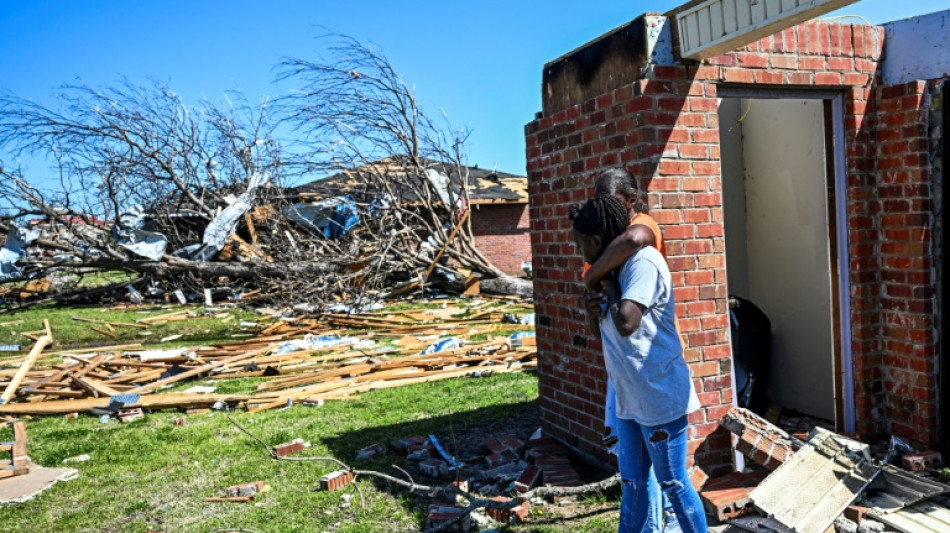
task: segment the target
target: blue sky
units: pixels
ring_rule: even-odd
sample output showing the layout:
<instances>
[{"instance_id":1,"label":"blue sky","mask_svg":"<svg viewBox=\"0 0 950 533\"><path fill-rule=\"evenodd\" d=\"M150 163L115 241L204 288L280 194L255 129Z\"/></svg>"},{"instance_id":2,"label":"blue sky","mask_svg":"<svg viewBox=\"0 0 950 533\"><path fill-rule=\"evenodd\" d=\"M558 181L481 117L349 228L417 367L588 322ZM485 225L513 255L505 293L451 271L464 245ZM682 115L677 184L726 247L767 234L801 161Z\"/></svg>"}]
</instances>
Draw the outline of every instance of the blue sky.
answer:
<instances>
[{"instance_id":1,"label":"blue sky","mask_svg":"<svg viewBox=\"0 0 950 533\"><path fill-rule=\"evenodd\" d=\"M368 0L353 3L334 1L179 1L0 1L0 88L44 102L56 86L79 79L93 86L108 85L124 77L141 84L152 78L166 81L191 104L205 97L217 100L226 90L241 89L253 101L283 93L290 87L273 83L275 65L285 56L314 58L327 43L316 38L328 30L379 44L406 81L414 85L422 103L430 115L445 112L454 125L472 128L468 162L516 173L524 173L523 127L539 109L542 64L645 12L665 12L681 1L549 1L403 2ZM856 14L878 23L949 8L948 0L864 0L830 15Z\"/></svg>"}]
</instances>

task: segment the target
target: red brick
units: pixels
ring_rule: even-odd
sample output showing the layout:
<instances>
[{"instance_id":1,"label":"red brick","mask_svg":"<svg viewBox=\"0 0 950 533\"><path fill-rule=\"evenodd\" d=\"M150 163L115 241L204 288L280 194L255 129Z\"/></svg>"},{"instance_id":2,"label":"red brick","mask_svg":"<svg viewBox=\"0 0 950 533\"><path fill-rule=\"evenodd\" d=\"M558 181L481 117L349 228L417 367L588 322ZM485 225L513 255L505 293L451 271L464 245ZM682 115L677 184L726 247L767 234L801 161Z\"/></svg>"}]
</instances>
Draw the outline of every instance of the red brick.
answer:
<instances>
[{"instance_id":1,"label":"red brick","mask_svg":"<svg viewBox=\"0 0 950 533\"><path fill-rule=\"evenodd\" d=\"M341 489L353 481L355 477L352 471L346 470L338 470L323 476L320 481L321 490L332 491Z\"/></svg>"},{"instance_id":2,"label":"red brick","mask_svg":"<svg viewBox=\"0 0 950 533\"><path fill-rule=\"evenodd\" d=\"M721 522L750 512L752 508L749 496L750 490L756 487L765 477L762 473L743 474L736 471L725 476L709 480L705 485L700 495L708 512L715 515Z\"/></svg>"},{"instance_id":3,"label":"red brick","mask_svg":"<svg viewBox=\"0 0 950 533\"><path fill-rule=\"evenodd\" d=\"M913 455L905 455L902 459L902 465L904 469L915 471L922 471L939 467L942 463L942 455L938 452L929 450Z\"/></svg>"},{"instance_id":4,"label":"red brick","mask_svg":"<svg viewBox=\"0 0 950 533\"><path fill-rule=\"evenodd\" d=\"M278 445L274 447L274 451L276 455L281 456L285 456L302 451L304 448L304 442L299 439L291 442Z\"/></svg>"}]
</instances>

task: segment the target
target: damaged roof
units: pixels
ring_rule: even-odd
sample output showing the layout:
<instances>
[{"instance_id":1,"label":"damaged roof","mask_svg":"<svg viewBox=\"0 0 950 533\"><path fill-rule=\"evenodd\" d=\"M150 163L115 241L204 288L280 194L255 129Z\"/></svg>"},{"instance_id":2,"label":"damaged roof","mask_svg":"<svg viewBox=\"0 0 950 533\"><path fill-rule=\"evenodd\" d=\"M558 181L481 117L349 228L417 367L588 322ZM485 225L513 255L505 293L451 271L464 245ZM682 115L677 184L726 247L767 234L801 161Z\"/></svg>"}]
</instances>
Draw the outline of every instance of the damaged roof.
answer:
<instances>
[{"instance_id":1,"label":"damaged roof","mask_svg":"<svg viewBox=\"0 0 950 533\"><path fill-rule=\"evenodd\" d=\"M466 166L458 167L450 163L423 160L423 165L449 176L454 189L458 192L461 182L460 175L467 175L469 202L476 205L501 203L508 204L528 204L527 177L483 168ZM410 176L413 167L406 162L405 158L394 157L368 163L355 169L343 171L333 175L298 186L294 190L297 194L324 198L346 194L357 196L367 193L370 188L367 182L372 182L374 177L384 176L396 184L407 179L424 179L418 176ZM395 186L395 193L409 195ZM413 198L402 198L411 202Z\"/></svg>"}]
</instances>

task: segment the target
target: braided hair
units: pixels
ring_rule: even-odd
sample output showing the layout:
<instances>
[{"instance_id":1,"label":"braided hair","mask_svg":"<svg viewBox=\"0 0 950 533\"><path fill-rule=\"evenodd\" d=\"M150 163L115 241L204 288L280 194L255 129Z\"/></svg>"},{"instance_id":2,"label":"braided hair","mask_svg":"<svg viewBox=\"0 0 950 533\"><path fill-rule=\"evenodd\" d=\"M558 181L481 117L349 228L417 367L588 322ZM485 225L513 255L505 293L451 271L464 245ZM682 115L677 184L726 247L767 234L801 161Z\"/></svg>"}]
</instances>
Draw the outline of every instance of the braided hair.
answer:
<instances>
[{"instance_id":1,"label":"braided hair","mask_svg":"<svg viewBox=\"0 0 950 533\"><path fill-rule=\"evenodd\" d=\"M630 223L625 205L613 195L605 193L599 193L585 203L583 207L578 209L572 205L570 212L570 217L573 221L573 229L580 233L592 236L600 236L601 244L601 251L617 237L625 231Z\"/></svg>"}]
</instances>

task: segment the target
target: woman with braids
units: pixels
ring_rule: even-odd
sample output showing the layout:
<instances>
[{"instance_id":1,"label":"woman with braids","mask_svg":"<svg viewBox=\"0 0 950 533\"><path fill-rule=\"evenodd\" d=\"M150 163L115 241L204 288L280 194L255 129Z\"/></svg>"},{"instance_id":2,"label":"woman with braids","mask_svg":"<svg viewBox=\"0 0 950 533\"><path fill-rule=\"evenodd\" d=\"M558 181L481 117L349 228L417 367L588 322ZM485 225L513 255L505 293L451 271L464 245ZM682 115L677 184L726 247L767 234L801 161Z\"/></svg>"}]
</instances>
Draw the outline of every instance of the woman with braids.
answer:
<instances>
[{"instance_id":1,"label":"woman with braids","mask_svg":"<svg viewBox=\"0 0 950 533\"><path fill-rule=\"evenodd\" d=\"M605 304L600 315L592 313L597 323L591 322L592 333L601 338L607 373L615 391L618 442L617 451L623 489L619 532L639 532L657 527L649 522L660 500L650 482L652 474L675 510L681 530L687 533L704 533L707 528L702 504L688 477L686 462L688 414L699 406L676 329L671 277L665 259L654 247L646 246L628 259L616 275L604 279ZM624 204L612 195L602 193L597 195L578 210L572 210L574 240L586 262L593 264L599 259L607 245L627 230L629 219Z\"/></svg>"},{"instance_id":2,"label":"woman with braids","mask_svg":"<svg viewBox=\"0 0 950 533\"><path fill-rule=\"evenodd\" d=\"M585 288L589 293L584 301L595 302L601 295L601 281L613 271L622 267L626 261L644 246L653 246L666 258L665 244L659 226L647 212L647 206L640 192L638 181L625 167L615 167L603 170L597 175L594 186L595 195L603 193L614 196L624 204L630 221L626 230L607 245L599 259L593 264L585 265L584 278ZM609 379L605 397L604 444L610 453L616 453L617 436L616 431L615 391ZM650 524L655 524L651 531L673 533L679 531L675 514L667 497L662 497L662 507L651 508ZM588 309L588 318L600 316L600 306L595 304L593 310ZM651 476L651 492L660 492ZM680 332L677 321L677 332Z\"/></svg>"}]
</instances>

